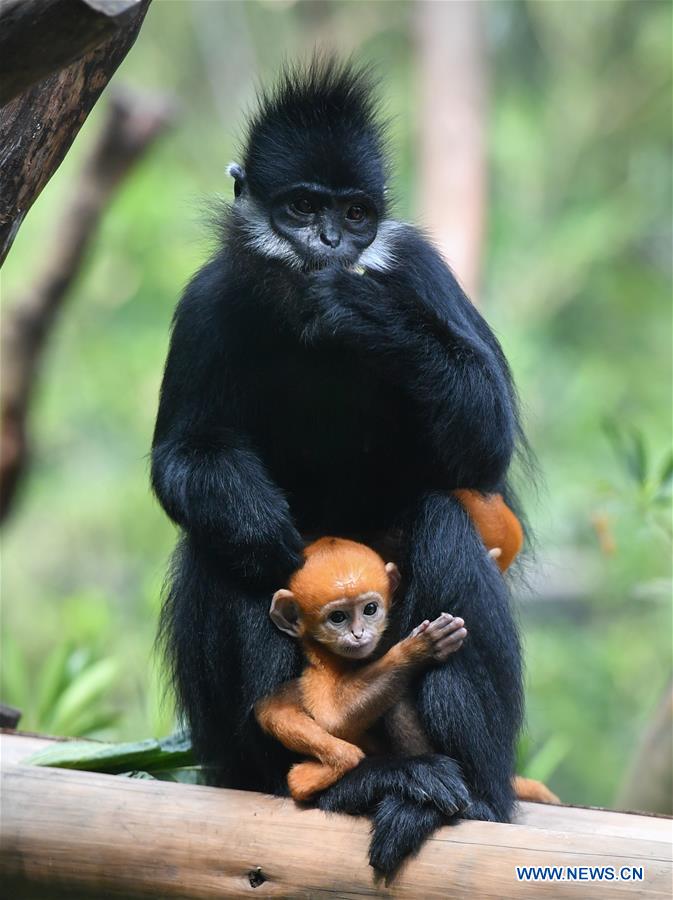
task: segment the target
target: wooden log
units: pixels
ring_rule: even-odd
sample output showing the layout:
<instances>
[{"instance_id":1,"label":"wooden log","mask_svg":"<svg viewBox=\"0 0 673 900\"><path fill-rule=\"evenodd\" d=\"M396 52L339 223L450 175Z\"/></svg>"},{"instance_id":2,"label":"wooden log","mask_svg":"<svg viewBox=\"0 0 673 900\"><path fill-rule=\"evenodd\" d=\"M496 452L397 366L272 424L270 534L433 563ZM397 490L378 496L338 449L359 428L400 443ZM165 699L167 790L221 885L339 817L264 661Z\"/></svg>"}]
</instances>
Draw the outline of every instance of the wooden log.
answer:
<instances>
[{"instance_id":1,"label":"wooden log","mask_svg":"<svg viewBox=\"0 0 673 900\"><path fill-rule=\"evenodd\" d=\"M39 80L72 62L111 36L124 21L127 13L139 4L140 0L0 0L0 106L4 105Z\"/></svg>"},{"instance_id":2,"label":"wooden log","mask_svg":"<svg viewBox=\"0 0 673 900\"><path fill-rule=\"evenodd\" d=\"M580 897L671 896L671 820L594 810L544 807L524 803L517 825L465 822L441 829L403 869L389 886L374 880L366 859L370 824L364 819L299 808L291 801L258 794L9 764L3 751L0 875L6 896L14 898L198 898L261 896L295 898L449 898ZM514 866L643 866L644 880L582 883L518 882ZM22 738L4 735L3 748ZM21 753L30 748L24 737Z\"/></svg>"}]
</instances>

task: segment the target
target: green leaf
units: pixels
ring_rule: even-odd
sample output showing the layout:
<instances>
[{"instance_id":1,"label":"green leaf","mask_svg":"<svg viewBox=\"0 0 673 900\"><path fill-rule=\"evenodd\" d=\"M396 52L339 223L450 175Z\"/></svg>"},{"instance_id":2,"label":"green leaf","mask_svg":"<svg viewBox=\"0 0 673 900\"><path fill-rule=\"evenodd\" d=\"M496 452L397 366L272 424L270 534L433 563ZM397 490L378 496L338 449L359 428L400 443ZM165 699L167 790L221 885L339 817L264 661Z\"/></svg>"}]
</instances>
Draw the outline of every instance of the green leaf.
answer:
<instances>
[{"instance_id":1,"label":"green leaf","mask_svg":"<svg viewBox=\"0 0 673 900\"><path fill-rule=\"evenodd\" d=\"M70 736L77 737L87 737L95 733L114 726L120 720L120 712L115 710L102 710L91 709L84 710L80 716L72 720L69 732Z\"/></svg>"},{"instance_id":2,"label":"green leaf","mask_svg":"<svg viewBox=\"0 0 673 900\"><path fill-rule=\"evenodd\" d=\"M52 712L57 703L59 697L67 687L70 679L68 672L68 659L72 651L71 647L65 642L53 649L41 667L36 680L35 691L37 720L41 723L49 723L52 718ZM48 724L44 729L49 731Z\"/></svg>"},{"instance_id":3,"label":"green leaf","mask_svg":"<svg viewBox=\"0 0 673 900\"><path fill-rule=\"evenodd\" d=\"M639 429L632 428L630 432L631 452L629 457L631 473L639 485L644 485L647 479L648 464L647 451L643 434Z\"/></svg>"},{"instance_id":4,"label":"green leaf","mask_svg":"<svg viewBox=\"0 0 673 900\"><path fill-rule=\"evenodd\" d=\"M115 660L108 658L94 663L80 672L62 693L54 707L50 720L54 733L61 734L70 734L72 725L101 695L112 687L117 678L118 666Z\"/></svg>"},{"instance_id":5,"label":"green leaf","mask_svg":"<svg viewBox=\"0 0 673 900\"><path fill-rule=\"evenodd\" d=\"M149 771L194 764L190 740L179 734L160 741L149 739L137 742L113 743L86 741L59 742L53 746L37 752L28 758L25 762L35 765L103 772L117 773L135 769Z\"/></svg>"},{"instance_id":6,"label":"green leaf","mask_svg":"<svg viewBox=\"0 0 673 900\"><path fill-rule=\"evenodd\" d=\"M661 469L660 478L660 491L666 491L673 486L673 450L671 450Z\"/></svg>"},{"instance_id":7,"label":"green leaf","mask_svg":"<svg viewBox=\"0 0 673 900\"><path fill-rule=\"evenodd\" d=\"M641 486L645 484L647 478L648 462L647 450L642 432L634 427L628 429L619 425L613 418L608 418L603 421L603 430L609 442L612 446L616 456L627 472L637 484Z\"/></svg>"}]
</instances>

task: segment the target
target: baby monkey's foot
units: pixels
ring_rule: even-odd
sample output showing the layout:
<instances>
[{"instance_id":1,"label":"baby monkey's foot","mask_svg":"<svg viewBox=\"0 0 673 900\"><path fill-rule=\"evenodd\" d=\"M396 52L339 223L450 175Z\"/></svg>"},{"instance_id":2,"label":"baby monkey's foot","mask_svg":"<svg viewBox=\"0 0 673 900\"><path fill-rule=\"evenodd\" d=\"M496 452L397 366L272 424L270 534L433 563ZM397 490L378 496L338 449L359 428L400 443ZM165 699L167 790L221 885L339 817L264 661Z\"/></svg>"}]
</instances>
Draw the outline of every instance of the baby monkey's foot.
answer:
<instances>
[{"instance_id":1,"label":"baby monkey's foot","mask_svg":"<svg viewBox=\"0 0 673 900\"><path fill-rule=\"evenodd\" d=\"M413 630L410 637L423 637L428 657L442 663L453 653L460 649L467 635L464 620L444 612L433 621L426 620Z\"/></svg>"}]
</instances>

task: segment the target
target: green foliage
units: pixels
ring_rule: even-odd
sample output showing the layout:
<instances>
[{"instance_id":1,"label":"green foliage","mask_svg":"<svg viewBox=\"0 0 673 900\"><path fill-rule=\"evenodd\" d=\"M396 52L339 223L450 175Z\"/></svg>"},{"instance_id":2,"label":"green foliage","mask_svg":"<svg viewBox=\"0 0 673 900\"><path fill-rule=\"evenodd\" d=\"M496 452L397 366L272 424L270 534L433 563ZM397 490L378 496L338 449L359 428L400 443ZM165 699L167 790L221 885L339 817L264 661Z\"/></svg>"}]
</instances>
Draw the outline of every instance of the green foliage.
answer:
<instances>
[{"instance_id":1,"label":"green foliage","mask_svg":"<svg viewBox=\"0 0 673 900\"><path fill-rule=\"evenodd\" d=\"M4 697L22 711L21 729L55 735L85 736L103 733L119 721L119 711L109 708L107 697L118 679L119 665L113 658L96 658L90 650L74 649L67 643L57 644L47 656L40 667L31 674L25 657L17 644L5 634L2 659L2 676L0 680Z\"/></svg>"},{"instance_id":2,"label":"green foliage","mask_svg":"<svg viewBox=\"0 0 673 900\"><path fill-rule=\"evenodd\" d=\"M671 672L670 542L671 448L671 260L670 4L589 0L568 4L501 0L484 5L490 65L489 200L481 308L500 336L523 397L529 434L547 484L540 501L524 477L522 491L539 542L530 591L520 602L528 672L527 736L520 752L525 774L544 778L565 800L609 805L648 717ZM117 80L174 91L185 100L179 124L130 178L110 209L53 340L31 419L34 461L20 504L3 537L3 699L25 709L24 727L72 733L73 726L117 739L167 735L175 726L171 705L161 701L161 671L152 651L162 578L176 534L148 491L147 458L171 314L181 286L207 255L200 201L232 190L223 168L235 155L241 108L251 99L254 80L327 36L338 48L381 63L398 169L392 187L402 217L413 215L418 119L413 31L416 4L360 2L356 17L349 2L251 3L156 3ZM98 109L24 223L3 271L3 303L29 286L48 249L83 156L101 121ZM87 677L75 688L62 674L75 669ZM114 724L94 720L103 711L120 715Z\"/></svg>"},{"instance_id":3,"label":"green foliage","mask_svg":"<svg viewBox=\"0 0 673 900\"><path fill-rule=\"evenodd\" d=\"M190 739L180 732L162 740L148 739L140 741L119 743L86 741L78 742L60 742L36 752L25 760L27 764L116 774L128 772L129 767L140 768L147 774L178 768L184 766L193 767L194 763Z\"/></svg>"}]
</instances>

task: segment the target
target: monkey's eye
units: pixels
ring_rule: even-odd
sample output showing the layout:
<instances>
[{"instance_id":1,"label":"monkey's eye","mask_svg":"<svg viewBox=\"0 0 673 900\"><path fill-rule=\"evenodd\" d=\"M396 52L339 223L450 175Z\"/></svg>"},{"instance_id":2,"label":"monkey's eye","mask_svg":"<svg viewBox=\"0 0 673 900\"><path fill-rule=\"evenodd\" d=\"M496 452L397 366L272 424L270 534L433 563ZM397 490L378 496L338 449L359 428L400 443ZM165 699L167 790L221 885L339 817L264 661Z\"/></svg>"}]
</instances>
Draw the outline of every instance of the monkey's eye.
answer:
<instances>
[{"instance_id":1,"label":"monkey's eye","mask_svg":"<svg viewBox=\"0 0 673 900\"><path fill-rule=\"evenodd\" d=\"M330 614L328 618L330 622L335 624L339 624L345 621L347 617L343 611L336 610Z\"/></svg>"},{"instance_id":2,"label":"monkey's eye","mask_svg":"<svg viewBox=\"0 0 673 900\"><path fill-rule=\"evenodd\" d=\"M346 218L351 221L358 222L362 221L366 218L367 212L366 208L363 206L358 204L354 204L348 209L346 213Z\"/></svg>"},{"instance_id":3,"label":"monkey's eye","mask_svg":"<svg viewBox=\"0 0 673 900\"><path fill-rule=\"evenodd\" d=\"M378 608L378 604L374 602L370 602L365 605L363 612L365 616L371 616L375 614Z\"/></svg>"},{"instance_id":4,"label":"monkey's eye","mask_svg":"<svg viewBox=\"0 0 673 900\"><path fill-rule=\"evenodd\" d=\"M292 211L301 215L307 215L314 214L317 210L315 203L310 199L306 197L300 197L289 204Z\"/></svg>"}]
</instances>

